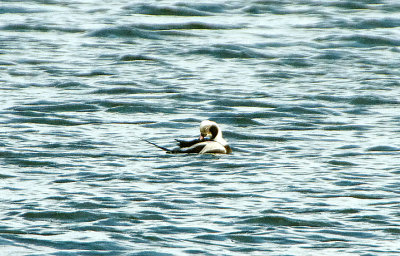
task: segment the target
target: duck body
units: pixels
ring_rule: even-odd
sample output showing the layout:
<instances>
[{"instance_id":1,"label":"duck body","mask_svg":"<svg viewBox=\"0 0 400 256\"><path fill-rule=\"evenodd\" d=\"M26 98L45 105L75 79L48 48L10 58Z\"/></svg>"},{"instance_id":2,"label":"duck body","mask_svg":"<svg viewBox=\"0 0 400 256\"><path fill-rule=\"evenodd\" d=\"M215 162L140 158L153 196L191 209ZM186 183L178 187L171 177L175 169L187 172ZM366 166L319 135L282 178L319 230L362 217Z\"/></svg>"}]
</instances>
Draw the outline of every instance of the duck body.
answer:
<instances>
[{"instance_id":1,"label":"duck body","mask_svg":"<svg viewBox=\"0 0 400 256\"><path fill-rule=\"evenodd\" d=\"M200 141L196 142L189 146L181 146L175 149L166 152L171 153L195 153L204 154L208 153L221 154L228 154L233 152L229 146L230 145L223 145L219 142L211 140L206 140L204 141ZM189 144L185 144L183 145L187 145Z\"/></svg>"}]
</instances>

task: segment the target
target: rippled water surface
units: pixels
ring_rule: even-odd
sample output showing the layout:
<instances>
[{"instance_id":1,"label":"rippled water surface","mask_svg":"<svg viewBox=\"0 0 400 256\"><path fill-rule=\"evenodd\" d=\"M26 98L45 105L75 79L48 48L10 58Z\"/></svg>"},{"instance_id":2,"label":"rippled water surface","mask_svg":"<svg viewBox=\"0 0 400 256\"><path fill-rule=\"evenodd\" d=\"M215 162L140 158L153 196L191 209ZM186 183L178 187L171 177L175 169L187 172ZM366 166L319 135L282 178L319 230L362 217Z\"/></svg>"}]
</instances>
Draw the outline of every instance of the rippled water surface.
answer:
<instances>
[{"instance_id":1,"label":"rippled water surface","mask_svg":"<svg viewBox=\"0 0 400 256\"><path fill-rule=\"evenodd\" d=\"M261 0L243 1L156 1L32 0L22 1L2 0L0 4L0 255L398 255L400 251L400 189L400 2L387 0L287 1ZM147 139L167 147L174 147L176 138L193 138L199 135L198 124L206 118L219 123L234 152L230 155L169 155L142 140Z\"/></svg>"}]
</instances>

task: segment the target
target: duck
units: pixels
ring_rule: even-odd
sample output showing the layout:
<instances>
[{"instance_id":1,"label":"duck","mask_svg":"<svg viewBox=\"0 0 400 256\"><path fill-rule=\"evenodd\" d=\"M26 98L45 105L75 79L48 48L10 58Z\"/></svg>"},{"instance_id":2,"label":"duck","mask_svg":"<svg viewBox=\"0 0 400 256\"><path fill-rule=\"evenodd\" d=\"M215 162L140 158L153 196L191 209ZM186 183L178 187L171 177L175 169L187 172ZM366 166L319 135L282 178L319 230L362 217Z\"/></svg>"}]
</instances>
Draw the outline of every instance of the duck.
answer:
<instances>
[{"instance_id":1,"label":"duck","mask_svg":"<svg viewBox=\"0 0 400 256\"><path fill-rule=\"evenodd\" d=\"M200 134L199 138L188 141L177 139L176 140L178 143L178 147L173 149L169 149L158 145L145 139L145 141L169 153L187 153L210 154L228 154L232 153L232 149L222 135L222 131L216 122L208 120L205 120L200 123Z\"/></svg>"}]
</instances>

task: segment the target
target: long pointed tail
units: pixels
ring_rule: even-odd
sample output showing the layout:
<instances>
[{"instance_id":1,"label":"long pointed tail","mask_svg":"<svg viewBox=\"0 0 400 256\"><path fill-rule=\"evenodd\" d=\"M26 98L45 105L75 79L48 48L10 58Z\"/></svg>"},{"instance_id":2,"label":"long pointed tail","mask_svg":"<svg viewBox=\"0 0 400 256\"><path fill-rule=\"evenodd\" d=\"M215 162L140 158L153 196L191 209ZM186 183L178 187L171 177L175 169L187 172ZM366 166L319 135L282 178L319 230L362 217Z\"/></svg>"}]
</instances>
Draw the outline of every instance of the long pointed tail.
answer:
<instances>
[{"instance_id":1,"label":"long pointed tail","mask_svg":"<svg viewBox=\"0 0 400 256\"><path fill-rule=\"evenodd\" d=\"M142 140L150 144L155 146L156 147L165 151L169 152L172 150L169 150L169 149L158 145L145 139Z\"/></svg>"}]
</instances>

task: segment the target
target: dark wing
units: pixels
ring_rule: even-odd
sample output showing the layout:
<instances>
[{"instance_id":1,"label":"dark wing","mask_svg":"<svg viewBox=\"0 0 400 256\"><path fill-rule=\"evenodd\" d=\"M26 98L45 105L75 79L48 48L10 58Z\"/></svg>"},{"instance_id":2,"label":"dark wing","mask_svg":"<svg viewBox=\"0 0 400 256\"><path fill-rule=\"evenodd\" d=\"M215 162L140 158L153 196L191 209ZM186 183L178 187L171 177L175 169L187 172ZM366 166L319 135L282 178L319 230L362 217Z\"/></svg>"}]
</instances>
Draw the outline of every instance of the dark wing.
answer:
<instances>
[{"instance_id":1,"label":"dark wing","mask_svg":"<svg viewBox=\"0 0 400 256\"><path fill-rule=\"evenodd\" d=\"M206 141L210 141L212 139L208 138L203 138L205 139L201 140L197 138L198 139L188 140L184 140L176 139L177 143L178 141L178 146L182 148L190 147L198 143Z\"/></svg>"},{"instance_id":2,"label":"dark wing","mask_svg":"<svg viewBox=\"0 0 400 256\"><path fill-rule=\"evenodd\" d=\"M195 139L187 141L185 140L176 139L177 143L178 141L178 145L180 148L184 148L193 146L193 145L198 143L201 142L199 139Z\"/></svg>"}]
</instances>

